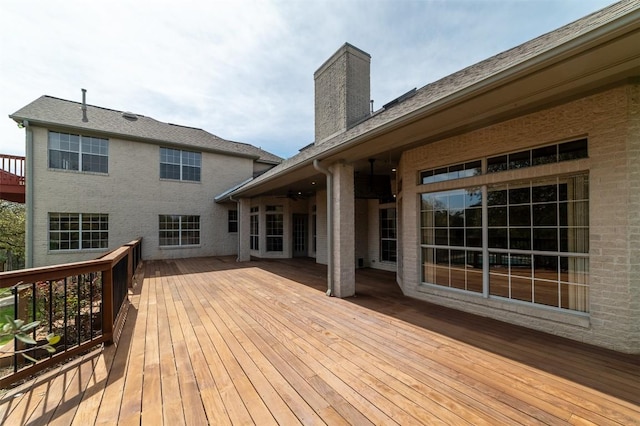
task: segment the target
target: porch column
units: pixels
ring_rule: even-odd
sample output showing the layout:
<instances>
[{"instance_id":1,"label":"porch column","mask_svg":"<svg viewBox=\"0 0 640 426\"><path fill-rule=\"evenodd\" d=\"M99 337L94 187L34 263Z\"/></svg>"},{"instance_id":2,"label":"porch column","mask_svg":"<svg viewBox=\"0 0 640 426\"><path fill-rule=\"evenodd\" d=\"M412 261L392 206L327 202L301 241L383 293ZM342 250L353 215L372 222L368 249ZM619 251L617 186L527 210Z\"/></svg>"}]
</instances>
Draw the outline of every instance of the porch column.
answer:
<instances>
[{"instance_id":1,"label":"porch column","mask_svg":"<svg viewBox=\"0 0 640 426\"><path fill-rule=\"evenodd\" d=\"M238 203L238 256L238 261L242 262L251 260L250 259L250 199L246 198L241 198Z\"/></svg>"},{"instance_id":2,"label":"porch column","mask_svg":"<svg viewBox=\"0 0 640 426\"><path fill-rule=\"evenodd\" d=\"M333 175L333 224L332 228L333 252L328 254L333 257L333 295L342 298L355 295L355 219L354 180L354 170L352 165L340 162L331 166L330 170Z\"/></svg>"}]
</instances>

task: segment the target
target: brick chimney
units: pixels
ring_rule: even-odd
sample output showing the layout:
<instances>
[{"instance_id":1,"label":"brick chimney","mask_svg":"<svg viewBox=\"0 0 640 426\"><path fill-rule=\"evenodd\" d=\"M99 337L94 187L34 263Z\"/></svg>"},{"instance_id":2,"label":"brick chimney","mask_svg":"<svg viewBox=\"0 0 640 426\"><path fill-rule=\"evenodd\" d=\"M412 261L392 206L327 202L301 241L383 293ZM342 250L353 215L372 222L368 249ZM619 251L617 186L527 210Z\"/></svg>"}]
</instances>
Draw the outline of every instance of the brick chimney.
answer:
<instances>
[{"instance_id":1,"label":"brick chimney","mask_svg":"<svg viewBox=\"0 0 640 426\"><path fill-rule=\"evenodd\" d=\"M335 135L343 132L370 114L370 65L371 55L349 44L346 43L314 73L315 87L315 145L320 144Z\"/></svg>"}]
</instances>

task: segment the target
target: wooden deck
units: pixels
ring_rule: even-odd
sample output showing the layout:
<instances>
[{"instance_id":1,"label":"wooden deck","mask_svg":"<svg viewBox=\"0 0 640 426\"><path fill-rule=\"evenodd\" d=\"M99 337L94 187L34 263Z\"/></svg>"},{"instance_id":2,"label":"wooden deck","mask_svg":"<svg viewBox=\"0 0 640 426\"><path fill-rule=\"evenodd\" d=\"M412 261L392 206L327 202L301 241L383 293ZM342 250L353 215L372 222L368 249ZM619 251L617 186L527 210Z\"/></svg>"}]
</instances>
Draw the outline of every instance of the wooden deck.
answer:
<instances>
[{"instance_id":1,"label":"wooden deck","mask_svg":"<svg viewBox=\"0 0 640 426\"><path fill-rule=\"evenodd\" d=\"M0 424L70 424L86 426L90 424L200 425L207 424L333 424L468 424L477 425L516 424L640 424L640 358L627 356L402 297L390 274L371 270L357 271L357 297L342 300L325 296L325 268L308 260L234 262L230 257L145 263L145 281L136 288L120 343L94 352L8 392L0 401Z\"/></svg>"}]
</instances>

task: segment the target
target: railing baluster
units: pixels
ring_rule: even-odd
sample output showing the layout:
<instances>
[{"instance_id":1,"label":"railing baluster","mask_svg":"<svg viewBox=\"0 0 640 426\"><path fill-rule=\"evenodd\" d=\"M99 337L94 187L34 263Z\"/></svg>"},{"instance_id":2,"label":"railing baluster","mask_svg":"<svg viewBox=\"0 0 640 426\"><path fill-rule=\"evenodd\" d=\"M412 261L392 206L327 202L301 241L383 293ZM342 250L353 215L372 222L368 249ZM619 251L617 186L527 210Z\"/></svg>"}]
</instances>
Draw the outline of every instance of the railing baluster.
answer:
<instances>
[{"instance_id":1,"label":"railing baluster","mask_svg":"<svg viewBox=\"0 0 640 426\"><path fill-rule=\"evenodd\" d=\"M48 316L48 332L49 334L53 333L53 298L54 300L53 293L53 282L50 280L48 280ZM54 355L50 353L49 358L50 358ZM43 304L43 311L44 309L44 302Z\"/></svg>"},{"instance_id":2,"label":"railing baluster","mask_svg":"<svg viewBox=\"0 0 640 426\"><path fill-rule=\"evenodd\" d=\"M18 303L19 299L18 292L18 283L12 288L12 292L14 296L14 320L18 320ZM13 357L14 373L18 372L18 357L15 353L18 349L18 340L14 337L14 353Z\"/></svg>"},{"instance_id":3,"label":"railing baluster","mask_svg":"<svg viewBox=\"0 0 640 426\"><path fill-rule=\"evenodd\" d=\"M37 282L34 281L32 284L32 321L36 321L37 320L36 316L37 308ZM36 327L34 327L32 333L33 339L36 340ZM34 349L31 356L35 358L35 349ZM29 322L27 318L25 318L25 322Z\"/></svg>"},{"instance_id":4,"label":"railing baluster","mask_svg":"<svg viewBox=\"0 0 640 426\"><path fill-rule=\"evenodd\" d=\"M67 350L69 346L68 341L68 310L67 303L68 305L67 292L67 277L65 277L64 280L63 294L64 310L64 318L63 322L64 334L64 338L65 350Z\"/></svg>"},{"instance_id":5,"label":"railing baluster","mask_svg":"<svg viewBox=\"0 0 640 426\"><path fill-rule=\"evenodd\" d=\"M93 340L94 336L93 313L93 290L94 276L92 271L89 275L89 340Z\"/></svg>"},{"instance_id":6,"label":"railing baluster","mask_svg":"<svg viewBox=\"0 0 640 426\"><path fill-rule=\"evenodd\" d=\"M40 327L31 331L34 339L50 333L60 336L60 343L55 354L46 354L34 348L28 348L31 355L39 361L35 363L25 363L20 355L13 354L13 372L0 378L0 389L16 381L27 377L103 342L110 343L117 337L114 332L116 319L123 320L119 316L126 300L129 286L133 275L142 260L141 249L141 238L119 248L110 253L92 261L6 272L0 272L0 288L12 288L14 307L14 319L40 321ZM71 333L69 321L75 316L77 332ZM14 338L14 349L19 350L27 347L18 340ZM77 306L73 309L74 297L77 296ZM88 321L82 321L83 315L89 315ZM76 279L76 284L68 281ZM89 326L89 333L84 331ZM77 341L72 341L75 335Z\"/></svg>"},{"instance_id":7,"label":"railing baluster","mask_svg":"<svg viewBox=\"0 0 640 426\"><path fill-rule=\"evenodd\" d=\"M81 330L82 326L81 309L81 290L80 286L81 278L83 278L83 275L79 275L75 278L77 279L77 287L76 291L77 307L76 327L77 343L79 345L81 341Z\"/></svg>"}]
</instances>

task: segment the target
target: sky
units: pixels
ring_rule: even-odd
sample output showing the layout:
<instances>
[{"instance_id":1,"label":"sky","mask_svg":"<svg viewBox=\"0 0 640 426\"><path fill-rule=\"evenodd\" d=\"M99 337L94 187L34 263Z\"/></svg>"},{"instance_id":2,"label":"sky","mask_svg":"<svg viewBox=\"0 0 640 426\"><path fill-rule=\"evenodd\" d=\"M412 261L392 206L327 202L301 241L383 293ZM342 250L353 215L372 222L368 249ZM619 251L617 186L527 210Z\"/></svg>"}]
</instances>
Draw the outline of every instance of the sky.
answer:
<instances>
[{"instance_id":1,"label":"sky","mask_svg":"<svg viewBox=\"0 0 640 426\"><path fill-rule=\"evenodd\" d=\"M371 95L376 109L413 88L419 88L452 73L571 22L611 4L613 0L314 0L261 0L101 1L1 0L0 5L0 154L24 155L24 132L8 116L44 94L81 102L81 88L87 89L87 104L149 116L160 121L200 128L225 139L251 144L288 159L314 140L314 72L346 41L371 55Z\"/></svg>"}]
</instances>

